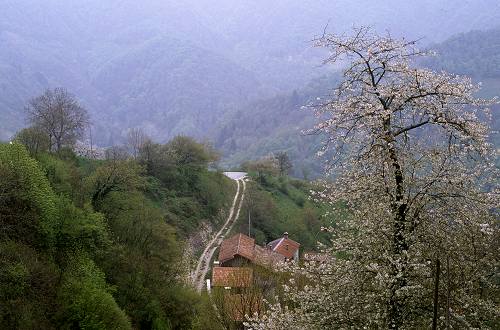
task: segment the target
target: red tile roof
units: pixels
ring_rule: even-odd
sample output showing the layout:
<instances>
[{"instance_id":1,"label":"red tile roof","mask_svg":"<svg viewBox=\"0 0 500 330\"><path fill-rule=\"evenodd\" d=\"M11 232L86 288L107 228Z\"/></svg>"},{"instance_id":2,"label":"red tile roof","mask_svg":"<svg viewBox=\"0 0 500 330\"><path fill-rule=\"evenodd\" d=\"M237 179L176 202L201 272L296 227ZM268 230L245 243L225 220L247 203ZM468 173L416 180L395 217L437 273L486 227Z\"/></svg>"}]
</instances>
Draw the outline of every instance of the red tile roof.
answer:
<instances>
[{"instance_id":1,"label":"red tile roof","mask_svg":"<svg viewBox=\"0 0 500 330\"><path fill-rule=\"evenodd\" d=\"M233 267L214 267L212 271L212 286L217 287L250 287L252 283L253 279L253 271L251 268Z\"/></svg>"},{"instance_id":2,"label":"red tile roof","mask_svg":"<svg viewBox=\"0 0 500 330\"><path fill-rule=\"evenodd\" d=\"M272 251L274 251L282 255L288 259L292 259L299 248L300 244L286 237L282 237L282 238L272 241L267 245L271 247Z\"/></svg>"},{"instance_id":3,"label":"red tile roof","mask_svg":"<svg viewBox=\"0 0 500 330\"><path fill-rule=\"evenodd\" d=\"M283 237L273 241L265 247L261 247L255 244L255 240L245 235L240 233L222 242L219 252L219 262L223 263L234 258L238 255L250 261L263 266L272 266L284 260L283 258L292 259L299 248L300 244L286 237Z\"/></svg>"},{"instance_id":4,"label":"red tile roof","mask_svg":"<svg viewBox=\"0 0 500 330\"><path fill-rule=\"evenodd\" d=\"M269 248L267 247L263 247L256 245L255 246L254 262L259 265L266 267L271 267L271 268L275 265L281 262L285 261L285 257L282 255L278 253L273 251Z\"/></svg>"},{"instance_id":5,"label":"red tile roof","mask_svg":"<svg viewBox=\"0 0 500 330\"><path fill-rule=\"evenodd\" d=\"M221 263L234 258L237 254L251 261L254 259L254 254L255 240L241 233L223 241L220 248L219 255L219 261Z\"/></svg>"}]
</instances>

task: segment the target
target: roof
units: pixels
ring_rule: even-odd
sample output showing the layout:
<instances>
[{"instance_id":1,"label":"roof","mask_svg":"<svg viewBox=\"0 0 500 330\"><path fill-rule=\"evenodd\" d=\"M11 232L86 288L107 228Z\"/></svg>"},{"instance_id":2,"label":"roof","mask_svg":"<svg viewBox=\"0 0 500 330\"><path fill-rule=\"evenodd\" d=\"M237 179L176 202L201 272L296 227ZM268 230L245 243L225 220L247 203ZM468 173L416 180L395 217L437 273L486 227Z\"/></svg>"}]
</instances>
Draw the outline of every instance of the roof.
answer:
<instances>
[{"instance_id":1,"label":"roof","mask_svg":"<svg viewBox=\"0 0 500 330\"><path fill-rule=\"evenodd\" d=\"M271 250L280 254L284 256L289 259L292 259L299 248L300 244L286 237L282 237L269 243L268 245L271 249Z\"/></svg>"},{"instance_id":2,"label":"roof","mask_svg":"<svg viewBox=\"0 0 500 330\"><path fill-rule=\"evenodd\" d=\"M262 266L268 267L272 267L277 264L281 262L285 261L285 257L282 255L278 253L273 251L269 248L267 247L263 247L256 245L255 246L254 262Z\"/></svg>"},{"instance_id":3,"label":"roof","mask_svg":"<svg viewBox=\"0 0 500 330\"><path fill-rule=\"evenodd\" d=\"M212 286L217 287L250 287L252 283L253 277L253 271L251 268L235 267L214 267L212 271Z\"/></svg>"},{"instance_id":4,"label":"roof","mask_svg":"<svg viewBox=\"0 0 500 330\"><path fill-rule=\"evenodd\" d=\"M261 247L255 244L255 239L249 237L243 234L239 233L228 239L223 240L219 252L219 262L223 263L234 258L238 255L250 261L263 266L271 266L285 260L283 258L292 259L301 245L285 236L271 242L265 247Z\"/></svg>"},{"instance_id":5,"label":"roof","mask_svg":"<svg viewBox=\"0 0 500 330\"><path fill-rule=\"evenodd\" d=\"M224 262L228 260L233 259L235 255L239 255L251 261L254 259L254 254L255 240L241 233L223 241L220 248L219 253L219 262Z\"/></svg>"}]
</instances>

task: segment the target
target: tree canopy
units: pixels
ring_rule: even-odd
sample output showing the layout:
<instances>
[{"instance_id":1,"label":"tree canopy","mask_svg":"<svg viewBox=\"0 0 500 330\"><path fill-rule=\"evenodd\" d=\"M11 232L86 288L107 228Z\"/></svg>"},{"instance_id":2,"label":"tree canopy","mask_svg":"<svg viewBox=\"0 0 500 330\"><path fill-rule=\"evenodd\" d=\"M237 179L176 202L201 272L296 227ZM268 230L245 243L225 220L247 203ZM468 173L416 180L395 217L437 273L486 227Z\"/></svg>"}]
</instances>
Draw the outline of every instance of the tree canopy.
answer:
<instances>
[{"instance_id":1,"label":"tree canopy","mask_svg":"<svg viewBox=\"0 0 500 330\"><path fill-rule=\"evenodd\" d=\"M311 285L302 287L290 286L288 301L295 308L285 309L283 305L274 305L267 317L252 324L256 329L278 329L284 322L292 328L341 328L362 326L393 329L425 328L434 322L459 328L488 328L498 321L498 313L495 308L495 296L498 292L498 283L493 274L498 264L498 232L492 210L498 208L498 200L485 184L495 179L496 170L491 162L492 153L487 142L488 127L479 120L488 102L475 98L473 93L478 89L469 79L416 67L414 60L426 54L416 48L415 42L378 35L367 28L359 28L350 36L326 35L317 40L317 45L326 48L331 52L325 63L332 63L347 60L342 82L332 93L332 98L315 105L321 121L312 131L324 133L327 139L323 151L334 155L329 161L331 171L336 173L336 179L317 192L317 198L334 203L344 201L350 209L350 216L332 229L332 247L323 251L328 258L324 265L308 264L298 272L310 278ZM447 279L446 285L438 282L439 275ZM447 268L438 268L447 261Z\"/></svg>"},{"instance_id":2,"label":"tree canopy","mask_svg":"<svg viewBox=\"0 0 500 330\"><path fill-rule=\"evenodd\" d=\"M53 89L48 89L41 95L31 99L25 107L30 123L43 131L49 138L49 149L59 151L64 146L72 146L82 135L89 120L87 112L79 103L72 94L63 88L57 88Z\"/></svg>"}]
</instances>

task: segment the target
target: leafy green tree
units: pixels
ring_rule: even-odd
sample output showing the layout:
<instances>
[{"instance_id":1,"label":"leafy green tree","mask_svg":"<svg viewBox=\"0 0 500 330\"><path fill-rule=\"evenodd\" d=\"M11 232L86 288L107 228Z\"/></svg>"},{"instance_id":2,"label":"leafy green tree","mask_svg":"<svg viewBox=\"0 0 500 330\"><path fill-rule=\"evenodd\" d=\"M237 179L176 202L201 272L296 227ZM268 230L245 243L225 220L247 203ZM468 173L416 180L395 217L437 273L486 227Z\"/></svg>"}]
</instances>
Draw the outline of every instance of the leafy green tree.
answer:
<instances>
[{"instance_id":1,"label":"leafy green tree","mask_svg":"<svg viewBox=\"0 0 500 330\"><path fill-rule=\"evenodd\" d=\"M140 166L136 163L132 161L110 161L97 168L95 172L89 177L86 180L86 185L90 195L92 205L98 210L103 201L111 192L120 191L133 191L143 185L144 181L140 174L142 170Z\"/></svg>"},{"instance_id":2,"label":"leafy green tree","mask_svg":"<svg viewBox=\"0 0 500 330\"><path fill-rule=\"evenodd\" d=\"M172 151L176 165L180 166L201 167L205 167L219 159L218 153L208 144L202 144L187 136L177 136L167 144L167 148Z\"/></svg>"},{"instance_id":3,"label":"leafy green tree","mask_svg":"<svg viewBox=\"0 0 500 330\"><path fill-rule=\"evenodd\" d=\"M55 236L59 223L59 217L56 206L56 198L45 175L35 160L30 157L25 147L17 143L0 145L0 238L19 240L38 246L51 247L55 242Z\"/></svg>"},{"instance_id":4,"label":"leafy green tree","mask_svg":"<svg viewBox=\"0 0 500 330\"><path fill-rule=\"evenodd\" d=\"M107 251L111 242L109 236L108 229L103 215L92 211L90 206L86 205L83 209L76 207L67 198L61 198L58 203L58 207L61 215L61 224L57 236L57 245L59 250L63 253L67 252L71 253L77 251L84 251L90 255L99 256L103 256Z\"/></svg>"},{"instance_id":5,"label":"leafy green tree","mask_svg":"<svg viewBox=\"0 0 500 330\"><path fill-rule=\"evenodd\" d=\"M256 173L262 184L265 180L265 177L271 175L275 175L279 173L277 165L275 161L272 157L267 157L258 160L252 161L248 161L242 164L243 170Z\"/></svg>"},{"instance_id":6,"label":"leafy green tree","mask_svg":"<svg viewBox=\"0 0 500 330\"><path fill-rule=\"evenodd\" d=\"M73 200L77 200L82 193L83 186L82 185L82 179L81 174L76 165L76 161L72 158L70 153L66 154L65 149L63 149L57 154L41 153L36 156L36 160L38 161L39 165L44 171L49 182L53 190L56 194L60 194ZM63 156L67 156L67 158L63 158Z\"/></svg>"},{"instance_id":7,"label":"leafy green tree","mask_svg":"<svg viewBox=\"0 0 500 330\"><path fill-rule=\"evenodd\" d=\"M279 174L282 176L287 175L289 174L293 167L293 165L286 151L280 151L275 154L274 157L277 163L277 166L279 170Z\"/></svg>"},{"instance_id":8,"label":"leafy green tree","mask_svg":"<svg viewBox=\"0 0 500 330\"><path fill-rule=\"evenodd\" d=\"M124 311L119 308L111 294L112 290L105 281L105 274L96 266L92 260L83 255L74 255L67 260L67 265L62 277L62 285L59 291L59 296L60 302L63 307L60 317L61 329L72 329L76 328L93 330L116 329L131 329L131 324Z\"/></svg>"},{"instance_id":9,"label":"leafy green tree","mask_svg":"<svg viewBox=\"0 0 500 330\"><path fill-rule=\"evenodd\" d=\"M45 254L37 252L34 248L18 241L0 239L0 329L57 329L53 318L57 311L58 306L56 298L59 275L59 270L51 257Z\"/></svg>"},{"instance_id":10,"label":"leafy green tree","mask_svg":"<svg viewBox=\"0 0 500 330\"><path fill-rule=\"evenodd\" d=\"M162 184L171 188L175 188L178 186L184 181L178 168L175 163L175 156L172 150L165 145L160 144L147 140L141 147L139 150L138 161L145 169L147 174L156 178L159 179Z\"/></svg>"},{"instance_id":11,"label":"leafy green tree","mask_svg":"<svg viewBox=\"0 0 500 330\"><path fill-rule=\"evenodd\" d=\"M24 145L27 149L31 155L36 155L40 152L48 151L50 147L50 141L49 137L43 129L37 126L33 126L20 130L15 136L14 140Z\"/></svg>"}]
</instances>

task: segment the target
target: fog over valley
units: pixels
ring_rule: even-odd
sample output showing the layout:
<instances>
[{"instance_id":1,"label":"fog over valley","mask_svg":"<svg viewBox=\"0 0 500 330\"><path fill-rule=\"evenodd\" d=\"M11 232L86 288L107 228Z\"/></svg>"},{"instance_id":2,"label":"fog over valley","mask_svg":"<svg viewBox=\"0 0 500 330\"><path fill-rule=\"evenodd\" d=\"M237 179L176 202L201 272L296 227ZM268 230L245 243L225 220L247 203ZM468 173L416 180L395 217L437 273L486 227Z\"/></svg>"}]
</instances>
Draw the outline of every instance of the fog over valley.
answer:
<instances>
[{"instance_id":1,"label":"fog over valley","mask_svg":"<svg viewBox=\"0 0 500 330\"><path fill-rule=\"evenodd\" d=\"M78 98L91 114L95 142L103 147L122 142L129 128L140 127L160 142L179 134L185 134L218 142L219 146L231 143L235 150L227 150L231 155L246 148L217 133L222 125L240 125L232 122L232 114L244 108L247 113L259 112L259 105L252 103L306 88L315 79L335 70L321 65L326 53L313 47L311 40L321 35L324 29L329 32L348 32L352 26L372 26L379 32L389 31L392 35L421 40L421 46L440 42L457 33L494 28L499 22L499 3L494 0L462 1L309 1L264 1L198 0L176 1L145 0L67 1L5 0L0 3L0 111L2 118L0 125L0 137L7 140L21 127L25 126L23 107L27 100L49 87L65 87Z\"/></svg>"}]
</instances>

